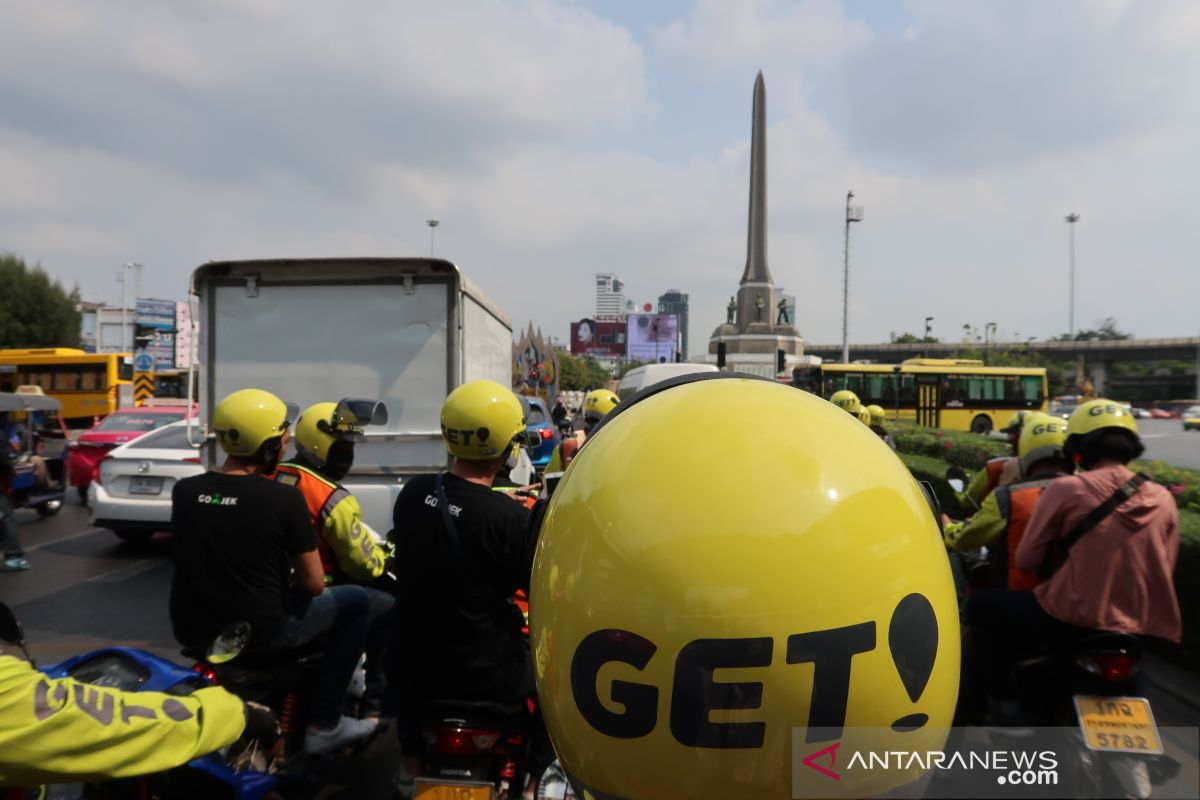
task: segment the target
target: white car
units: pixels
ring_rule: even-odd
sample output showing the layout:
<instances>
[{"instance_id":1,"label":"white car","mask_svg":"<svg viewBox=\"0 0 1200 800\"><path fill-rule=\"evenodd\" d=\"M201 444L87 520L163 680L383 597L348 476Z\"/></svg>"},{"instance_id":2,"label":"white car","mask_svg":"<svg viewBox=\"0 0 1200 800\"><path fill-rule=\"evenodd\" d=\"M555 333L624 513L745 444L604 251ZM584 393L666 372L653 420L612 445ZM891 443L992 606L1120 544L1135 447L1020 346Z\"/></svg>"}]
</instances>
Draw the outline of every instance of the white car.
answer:
<instances>
[{"instance_id":1,"label":"white car","mask_svg":"<svg viewBox=\"0 0 1200 800\"><path fill-rule=\"evenodd\" d=\"M170 530L172 488L178 480L203 473L198 444L194 446L188 444L187 422L181 420L146 434L112 450L98 465L97 476L88 489L91 524L112 530L121 540L136 542L148 540L155 532ZM198 441L199 433L193 429L192 438Z\"/></svg>"}]
</instances>

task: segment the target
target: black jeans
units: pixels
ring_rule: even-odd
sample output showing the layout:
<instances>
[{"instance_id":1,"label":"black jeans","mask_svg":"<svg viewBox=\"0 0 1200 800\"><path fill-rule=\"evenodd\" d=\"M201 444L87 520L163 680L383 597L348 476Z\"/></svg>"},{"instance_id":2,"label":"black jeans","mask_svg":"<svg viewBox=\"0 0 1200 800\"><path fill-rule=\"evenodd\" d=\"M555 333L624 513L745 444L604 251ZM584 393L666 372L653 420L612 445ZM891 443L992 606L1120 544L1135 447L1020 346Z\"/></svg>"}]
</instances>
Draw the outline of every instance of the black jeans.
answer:
<instances>
[{"instance_id":1,"label":"black jeans","mask_svg":"<svg viewBox=\"0 0 1200 800\"><path fill-rule=\"evenodd\" d=\"M1085 634L1087 630L1058 620L1043 610L1031 590L985 589L968 594L963 613L969 629L969 641L963 664L964 682L977 681L993 696L1003 699L1015 698L1016 688L1012 680L1011 665L1017 659L1035 654L1046 646Z\"/></svg>"},{"instance_id":2,"label":"black jeans","mask_svg":"<svg viewBox=\"0 0 1200 800\"><path fill-rule=\"evenodd\" d=\"M3 549L4 558L16 558L24 556L24 552L21 546L13 507L8 493L0 487L0 545ZM7 446L6 442L0 442L0 446Z\"/></svg>"}]
</instances>

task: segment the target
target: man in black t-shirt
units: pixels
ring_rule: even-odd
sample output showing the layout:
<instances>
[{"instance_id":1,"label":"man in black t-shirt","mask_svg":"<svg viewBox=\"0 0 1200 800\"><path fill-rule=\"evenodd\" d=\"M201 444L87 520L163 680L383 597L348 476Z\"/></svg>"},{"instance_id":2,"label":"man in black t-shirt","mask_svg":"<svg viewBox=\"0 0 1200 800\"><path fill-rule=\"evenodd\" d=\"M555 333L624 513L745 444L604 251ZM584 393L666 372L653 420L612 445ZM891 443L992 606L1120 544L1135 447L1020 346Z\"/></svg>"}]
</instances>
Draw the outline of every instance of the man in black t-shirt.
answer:
<instances>
[{"instance_id":1,"label":"man in black t-shirt","mask_svg":"<svg viewBox=\"0 0 1200 800\"><path fill-rule=\"evenodd\" d=\"M441 413L442 436L455 461L447 474L417 476L406 483L394 507L392 538L396 548L397 584L405 589L393 613L392 654L410 654L392 659L391 682L402 703L397 727L407 759L396 784L401 790L419 767L421 706L436 699L488 700L516 706L536 692L528 645L521 632L523 618L511 598L518 589L528 592L535 544L526 507L492 488L497 474L515 451L515 438L525 430L521 405L511 391L492 380L465 383L448 396Z\"/></svg>"},{"instance_id":2,"label":"man in black t-shirt","mask_svg":"<svg viewBox=\"0 0 1200 800\"><path fill-rule=\"evenodd\" d=\"M363 587L351 585L325 589L323 568L317 550L317 537L303 495L295 488L265 478L274 472L286 448L295 411L267 391L248 389L231 394L214 409L213 428L227 457L220 470L178 481L171 494L175 568L169 604L172 626L177 639L187 647L206 648L223 628L236 621L247 620L253 627L251 647L260 651L291 650L327 636L304 746L307 752L322 753L373 733L377 722L341 716L342 699L366 644L369 597Z\"/></svg>"}]
</instances>

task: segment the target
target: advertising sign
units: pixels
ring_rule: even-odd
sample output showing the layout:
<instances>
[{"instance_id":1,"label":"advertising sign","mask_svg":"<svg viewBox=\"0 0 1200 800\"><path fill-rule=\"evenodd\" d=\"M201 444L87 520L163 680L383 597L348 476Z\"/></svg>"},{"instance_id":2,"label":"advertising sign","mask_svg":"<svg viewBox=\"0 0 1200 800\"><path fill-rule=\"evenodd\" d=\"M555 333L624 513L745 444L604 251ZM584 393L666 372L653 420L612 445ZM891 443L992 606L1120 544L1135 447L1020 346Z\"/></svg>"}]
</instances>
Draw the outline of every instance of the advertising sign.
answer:
<instances>
[{"instance_id":1,"label":"advertising sign","mask_svg":"<svg viewBox=\"0 0 1200 800\"><path fill-rule=\"evenodd\" d=\"M624 321L612 321L587 318L571 324L570 352L577 355L588 355L599 358L624 358L626 351L626 326Z\"/></svg>"},{"instance_id":2,"label":"advertising sign","mask_svg":"<svg viewBox=\"0 0 1200 800\"><path fill-rule=\"evenodd\" d=\"M184 302L176 303L175 365L177 369L188 369L196 362L197 336L192 324L190 308L188 304Z\"/></svg>"},{"instance_id":3,"label":"advertising sign","mask_svg":"<svg viewBox=\"0 0 1200 800\"><path fill-rule=\"evenodd\" d=\"M673 363L678 345L678 317L673 314L630 314L627 319L627 356L630 361L642 361L656 363Z\"/></svg>"},{"instance_id":4,"label":"advertising sign","mask_svg":"<svg viewBox=\"0 0 1200 800\"><path fill-rule=\"evenodd\" d=\"M134 324L140 326L174 331L176 324L176 303L171 301L137 298L134 319Z\"/></svg>"}]
</instances>

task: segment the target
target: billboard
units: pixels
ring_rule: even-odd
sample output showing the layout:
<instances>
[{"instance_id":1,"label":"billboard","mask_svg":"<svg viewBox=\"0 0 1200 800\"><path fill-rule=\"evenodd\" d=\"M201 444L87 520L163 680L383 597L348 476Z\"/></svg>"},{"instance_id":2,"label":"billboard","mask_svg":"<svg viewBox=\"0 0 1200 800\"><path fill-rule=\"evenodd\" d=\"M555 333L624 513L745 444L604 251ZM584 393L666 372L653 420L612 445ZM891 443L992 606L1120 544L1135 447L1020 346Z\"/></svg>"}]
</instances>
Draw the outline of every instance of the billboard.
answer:
<instances>
[{"instance_id":1,"label":"billboard","mask_svg":"<svg viewBox=\"0 0 1200 800\"><path fill-rule=\"evenodd\" d=\"M196 362L197 336L192 324L190 308L187 302L178 302L176 306L176 315L177 327L175 339L175 365L177 369L188 369Z\"/></svg>"},{"instance_id":2,"label":"billboard","mask_svg":"<svg viewBox=\"0 0 1200 800\"><path fill-rule=\"evenodd\" d=\"M627 358L631 361L639 361L663 363L673 362L678 348L678 317L674 314L630 314L627 318Z\"/></svg>"},{"instance_id":3,"label":"billboard","mask_svg":"<svg viewBox=\"0 0 1200 800\"><path fill-rule=\"evenodd\" d=\"M570 324L570 353L577 355L592 356L598 358L613 358L624 359L626 352L626 323L622 321L609 321L587 318Z\"/></svg>"},{"instance_id":4,"label":"billboard","mask_svg":"<svg viewBox=\"0 0 1200 800\"><path fill-rule=\"evenodd\" d=\"M176 303L172 301L137 298L133 322L136 326L174 331L176 326Z\"/></svg>"}]
</instances>

